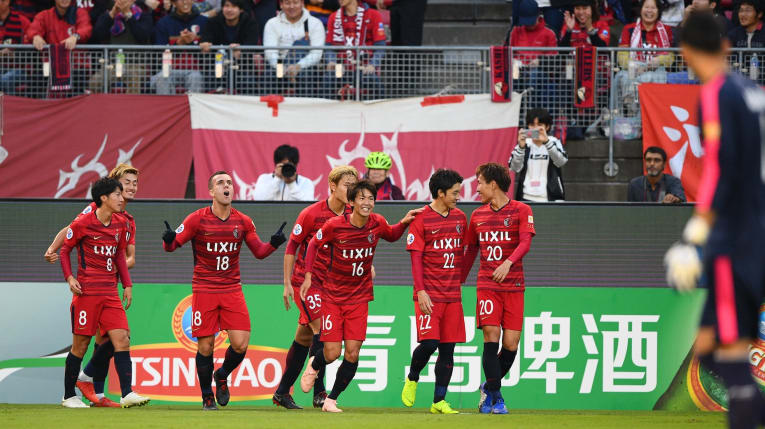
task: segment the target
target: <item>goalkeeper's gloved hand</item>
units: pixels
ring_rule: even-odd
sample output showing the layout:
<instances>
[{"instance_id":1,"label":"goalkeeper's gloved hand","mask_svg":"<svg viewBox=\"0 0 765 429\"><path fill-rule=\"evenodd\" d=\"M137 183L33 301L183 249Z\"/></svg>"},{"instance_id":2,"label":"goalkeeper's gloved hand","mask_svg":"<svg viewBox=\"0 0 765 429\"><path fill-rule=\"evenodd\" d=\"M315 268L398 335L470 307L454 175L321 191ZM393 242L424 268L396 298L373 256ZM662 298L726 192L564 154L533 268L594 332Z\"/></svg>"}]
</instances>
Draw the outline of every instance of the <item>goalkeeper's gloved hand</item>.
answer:
<instances>
[{"instance_id":1,"label":"goalkeeper's gloved hand","mask_svg":"<svg viewBox=\"0 0 765 429\"><path fill-rule=\"evenodd\" d=\"M702 273L702 267L699 248L706 242L709 234L709 225L705 220L697 216L693 216L688 222L684 228L682 241L672 245L665 255L664 262L667 272L666 276L668 284L681 292L687 292L693 290L697 285Z\"/></svg>"},{"instance_id":2,"label":"goalkeeper's gloved hand","mask_svg":"<svg viewBox=\"0 0 765 429\"><path fill-rule=\"evenodd\" d=\"M166 226L166 230L162 235L162 239L165 243L169 245L172 244L176 237L176 232L170 227L169 223L165 220L164 222Z\"/></svg>"},{"instance_id":3,"label":"goalkeeper's gloved hand","mask_svg":"<svg viewBox=\"0 0 765 429\"><path fill-rule=\"evenodd\" d=\"M277 248L282 244L287 241L287 239L284 234L283 231L284 226L285 228L286 222L283 222L283 223L277 232L272 235L269 242L274 248Z\"/></svg>"}]
</instances>

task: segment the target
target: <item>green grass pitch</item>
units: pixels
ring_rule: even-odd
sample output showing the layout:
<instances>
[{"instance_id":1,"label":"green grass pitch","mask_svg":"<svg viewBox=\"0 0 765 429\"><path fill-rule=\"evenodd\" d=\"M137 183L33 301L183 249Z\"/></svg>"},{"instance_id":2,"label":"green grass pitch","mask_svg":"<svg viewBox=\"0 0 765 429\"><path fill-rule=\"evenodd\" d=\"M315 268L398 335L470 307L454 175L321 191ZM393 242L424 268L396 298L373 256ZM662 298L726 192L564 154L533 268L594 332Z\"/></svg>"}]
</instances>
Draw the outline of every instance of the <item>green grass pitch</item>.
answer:
<instances>
[{"instance_id":1,"label":"green grass pitch","mask_svg":"<svg viewBox=\"0 0 765 429\"><path fill-rule=\"evenodd\" d=\"M196 406L149 405L145 407L129 409L65 409L56 405L28 405L0 404L0 420L2 428L68 428L172 428L195 429L205 427L242 428L246 427L263 428L324 428L333 429L352 428L371 429L382 428L387 429L439 427L476 429L482 427L522 429L555 429L684 428L725 428L725 415L721 413L654 411L562 411L540 410L512 410L510 415L480 415L473 409L460 410L462 415L430 415L426 409L380 408L346 408L344 413L335 415L312 409L289 411L274 407L254 407L230 406L215 412L203 412Z\"/></svg>"}]
</instances>

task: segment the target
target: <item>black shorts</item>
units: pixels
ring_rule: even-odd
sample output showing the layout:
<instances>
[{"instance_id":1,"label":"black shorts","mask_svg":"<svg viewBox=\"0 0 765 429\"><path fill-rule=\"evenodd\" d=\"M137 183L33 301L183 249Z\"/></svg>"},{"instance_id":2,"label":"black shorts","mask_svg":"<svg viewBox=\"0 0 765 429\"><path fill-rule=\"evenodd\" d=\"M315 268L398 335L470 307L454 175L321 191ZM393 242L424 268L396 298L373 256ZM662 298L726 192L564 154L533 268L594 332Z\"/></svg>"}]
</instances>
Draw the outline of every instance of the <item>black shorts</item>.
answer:
<instances>
[{"instance_id":1,"label":"black shorts","mask_svg":"<svg viewBox=\"0 0 765 429\"><path fill-rule=\"evenodd\" d=\"M705 274L708 293L701 320L701 326L710 326L715 328L718 341L723 344L729 344L741 339L754 339L758 337L759 309L765 298L765 280L762 267L755 267L746 265L748 261L738 263L728 256L717 256L705 262Z\"/></svg>"}]
</instances>

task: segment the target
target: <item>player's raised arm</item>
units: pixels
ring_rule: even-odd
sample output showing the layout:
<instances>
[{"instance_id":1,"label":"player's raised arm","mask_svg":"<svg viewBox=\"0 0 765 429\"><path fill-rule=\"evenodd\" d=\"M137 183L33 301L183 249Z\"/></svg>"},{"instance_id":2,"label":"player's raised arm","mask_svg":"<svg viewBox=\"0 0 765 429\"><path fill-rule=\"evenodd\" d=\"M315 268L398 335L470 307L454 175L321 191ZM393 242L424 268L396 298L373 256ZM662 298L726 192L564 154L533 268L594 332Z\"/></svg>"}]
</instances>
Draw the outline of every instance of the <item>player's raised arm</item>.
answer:
<instances>
[{"instance_id":1,"label":"player's raised arm","mask_svg":"<svg viewBox=\"0 0 765 429\"><path fill-rule=\"evenodd\" d=\"M283 232L284 225L285 227L287 222L283 222L279 229L271 237L269 242L265 243L260 240L255 230L254 223L251 230L249 228L245 236L245 242L250 250L257 259L264 259L272 253L282 244L287 240Z\"/></svg>"},{"instance_id":2,"label":"player's raised arm","mask_svg":"<svg viewBox=\"0 0 765 429\"><path fill-rule=\"evenodd\" d=\"M174 231L170 226L170 225L166 220L164 221L166 228L162 236L164 251L171 252L181 247L195 236L199 224L198 213L194 212L187 216L181 224Z\"/></svg>"},{"instance_id":3,"label":"player's raised arm","mask_svg":"<svg viewBox=\"0 0 765 429\"><path fill-rule=\"evenodd\" d=\"M49 246L44 255L45 260L50 263L55 263L59 258L58 252L61 248L63 244L65 236L68 226L65 226L59 231L52 242Z\"/></svg>"}]
</instances>

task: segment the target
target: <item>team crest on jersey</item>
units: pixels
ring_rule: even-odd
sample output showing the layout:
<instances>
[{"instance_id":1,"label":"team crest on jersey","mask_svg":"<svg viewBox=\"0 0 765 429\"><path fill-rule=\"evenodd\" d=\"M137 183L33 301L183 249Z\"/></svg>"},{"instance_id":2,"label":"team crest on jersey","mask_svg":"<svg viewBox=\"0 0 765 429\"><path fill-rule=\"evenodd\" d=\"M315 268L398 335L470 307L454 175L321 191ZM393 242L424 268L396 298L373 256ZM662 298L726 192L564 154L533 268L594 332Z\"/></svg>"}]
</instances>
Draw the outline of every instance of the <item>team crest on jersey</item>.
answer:
<instances>
[{"instance_id":1,"label":"team crest on jersey","mask_svg":"<svg viewBox=\"0 0 765 429\"><path fill-rule=\"evenodd\" d=\"M299 236L302 232L302 226L299 224L295 224L294 228L293 229L293 234L297 236Z\"/></svg>"},{"instance_id":2,"label":"team crest on jersey","mask_svg":"<svg viewBox=\"0 0 765 429\"><path fill-rule=\"evenodd\" d=\"M67 239L71 239L73 236L73 232L71 228L68 228L67 230L66 237Z\"/></svg>"},{"instance_id":3,"label":"team crest on jersey","mask_svg":"<svg viewBox=\"0 0 765 429\"><path fill-rule=\"evenodd\" d=\"M233 230L233 235L235 239L237 239L239 238L239 234L238 227L235 227Z\"/></svg>"},{"instance_id":4,"label":"team crest on jersey","mask_svg":"<svg viewBox=\"0 0 765 429\"><path fill-rule=\"evenodd\" d=\"M505 218L503 224L504 222L504 226L506 227L510 225L510 220L509 218Z\"/></svg>"},{"instance_id":5,"label":"team crest on jersey","mask_svg":"<svg viewBox=\"0 0 765 429\"><path fill-rule=\"evenodd\" d=\"M461 234L462 232L462 228L461 224L457 224L456 226L456 230L458 234Z\"/></svg>"},{"instance_id":6,"label":"team crest on jersey","mask_svg":"<svg viewBox=\"0 0 765 429\"><path fill-rule=\"evenodd\" d=\"M415 241L415 237L414 234L410 233L409 233L407 237L407 244L410 245Z\"/></svg>"},{"instance_id":7,"label":"team crest on jersey","mask_svg":"<svg viewBox=\"0 0 765 429\"><path fill-rule=\"evenodd\" d=\"M87 214L91 212L92 210L92 208L89 204L82 212L82 214Z\"/></svg>"},{"instance_id":8,"label":"team crest on jersey","mask_svg":"<svg viewBox=\"0 0 765 429\"><path fill-rule=\"evenodd\" d=\"M176 234L179 234L183 232L184 230L184 224L180 224L176 230Z\"/></svg>"},{"instance_id":9,"label":"team crest on jersey","mask_svg":"<svg viewBox=\"0 0 765 429\"><path fill-rule=\"evenodd\" d=\"M369 243L373 243L374 239L374 234L372 233L370 233L367 238Z\"/></svg>"},{"instance_id":10,"label":"team crest on jersey","mask_svg":"<svg viewBox=\"0 0 765 429\"><path fill-rule=\"evenodd\" d=\"M318 240L322 240L323 236L322 229L319 229L316 234L316 237Z\"/></svg>"},{"instance_id":11,"label":"team crest on jersey","mask_svg":"<svg viewBox=\"0 0 765 429\"><path fill-rule=\"evenodd\" d=\"M116 242L119 242L119 233L116 233L114 236Z\"/></svg>"}]
</instances>

